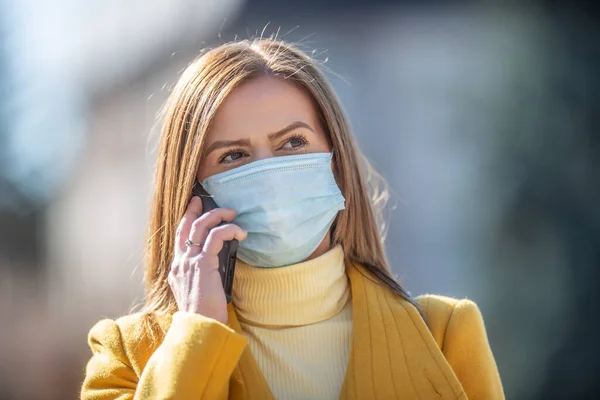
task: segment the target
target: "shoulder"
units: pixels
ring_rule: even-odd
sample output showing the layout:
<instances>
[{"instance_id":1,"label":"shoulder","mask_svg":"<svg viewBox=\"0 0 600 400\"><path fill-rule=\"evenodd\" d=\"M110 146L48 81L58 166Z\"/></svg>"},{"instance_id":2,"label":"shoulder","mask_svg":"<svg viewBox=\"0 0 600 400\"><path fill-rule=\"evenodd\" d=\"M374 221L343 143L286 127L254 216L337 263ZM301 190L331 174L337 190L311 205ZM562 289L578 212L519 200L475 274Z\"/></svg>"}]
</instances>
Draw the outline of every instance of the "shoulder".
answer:
<instances>
[{"instance_id":1,"label":"shoulder","mask_svg":"<svg viewBox=\"0 0 600 400\"><path fill-rule=\"evenodd\" d=\"M109 352L118 360L140 373L147 361L161 341L171 321L171 316L167 314L151 314L137 313L124 316L117 319L103 319L96 323L90 330L88 336L88 343L94 353Z\"/></svg>"},{"instance_id":2,"label":"shoulder","mask_svg":"<svg viewBox=\"0 0 600 400\"><path fill-rule=\"evenodd\" d=\"M459 299L437 295L427 294L415 298L416 304L422 313L426 324L439 347L444 351L460 342L467 341L474 337L483 341L487 341L483 320L478 307L474 302L468 299ZM387 301L388 305L392 311L396 310L405 315L409 315L413 322L419 324L423 322L413 303L401 298L380 284L359 264L355 264L355 268L347 269L353 288L353 296L360 295L360 300L364 302L372 302L374 306L378 307L377 295L382 294Z\"/></svg>"},{"instance_id":3,"label":"shoulder","mask_svg":"<svg viewBox=\"0 0 600 400\"><path fill-rule=\"evenodd\" d=\"M171 321L171 315L154 313L152 314L136 313L120 317L116 320L110 319L103 319L96 323L90 331L90 336L102 336L112 341L118 339L127 341L138 341L146 336L150 338L157 332L166 330ZM147 329L149 326L153 326L153 330Z\"/></svg>"},{"instance_id":4,"label":"shoulder","mask_svg":"<svg viewBox=\"0 0 600 400\"><path fill-rule=\"evenodd\" d=\"M427 295L416 298L417 302L421 305L431 332L446 359L459 379L469 399L505 399L501 381L492 350L489 344L483 318L478 306L472 301L467 299L460 300L436 295Z\"/></svg>"},{"instance_id":5,"label":"shoulder","mask_svg":"<svg viewBox=\"0 0 600 400\"><path fill-rule=\"evenodd\" d=\"M468 336L471 334L480 334L484 332L483 321L479 308L476 303L468 299L459 299L438 295L427 294L419 296L415 298L425 316L426 322L439 347L442 348L446 345L449 334L459 333L462 336Z\"/></svg>"}]
</instances>

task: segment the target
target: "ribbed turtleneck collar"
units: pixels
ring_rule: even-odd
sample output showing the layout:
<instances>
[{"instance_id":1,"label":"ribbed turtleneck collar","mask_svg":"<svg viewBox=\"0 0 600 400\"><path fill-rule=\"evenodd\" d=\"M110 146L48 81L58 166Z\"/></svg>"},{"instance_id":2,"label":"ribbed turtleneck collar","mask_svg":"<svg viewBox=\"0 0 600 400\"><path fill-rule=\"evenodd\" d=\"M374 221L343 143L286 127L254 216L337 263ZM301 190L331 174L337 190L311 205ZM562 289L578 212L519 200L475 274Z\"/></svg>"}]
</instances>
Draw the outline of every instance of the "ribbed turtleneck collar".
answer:
<instances>
[{"instance_id":1,"label":"ribbed turtleneck collar","mask_svg":"<svg viewBox=\"0 0 600 400\"><path fill-rule=\"evenodd\" d=\"M233 302L240 320L248 324L270 327L298 326L312 324L329 319L341 311L350 297L350 288L345 270L343 248L338 245L317 258L294 265L277 268L261 268L248 265L238 259L236 267L233 289Z\"/></svg>"}]
</instances>

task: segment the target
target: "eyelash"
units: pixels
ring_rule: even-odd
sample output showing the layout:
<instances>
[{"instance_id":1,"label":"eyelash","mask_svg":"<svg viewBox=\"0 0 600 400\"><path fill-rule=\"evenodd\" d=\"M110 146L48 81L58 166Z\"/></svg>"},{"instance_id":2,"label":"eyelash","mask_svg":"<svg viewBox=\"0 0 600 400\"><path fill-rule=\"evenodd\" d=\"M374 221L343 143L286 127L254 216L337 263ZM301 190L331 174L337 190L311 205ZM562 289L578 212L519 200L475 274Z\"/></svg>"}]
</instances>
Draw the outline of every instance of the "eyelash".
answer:
<instances>
[{"instance_id":1,"label":"eyelash","mask_svg":"<svg viewBox=\"0 0 600 400\"><path fill-rule=\"evenodd\" d=\"M301 145L291 149L288 151L294 151L298 149L307 145L308 143L307 139L303 135L295 134L287 139L280 147L279 150L286 144L293 140L299 140L301 143ZM238 160L230 161L224 161L227 157L233 154L238 153L242 153L247 154L245 150L241 148L235 148L230 150L225 153L219 158L218 163L222 163L226 164L234 162Z\"/></svg>"},{"instance_id":2,"label":"eyelash","mask_svg":"<svg viewBox=\"0 0 600 400\"><path fill-rule=\"evenodd\" d=\"M236 161L224 161L227 157L233 154L238 153L247 153L241 148L235 148L230 150L225 153L219 158L218 163L222 163L226 164L231 163Z\"/></svg>"},{"instance_id":3,"label":"eyelash","mask_svg":"<svg viewBox=\"0 0 600 400\"><path fill-rule=\"evenodd\" d=\"M308 144L308 142L304 136L299 134L294 134L294 135L288 138L282 146L280 146L280 149L284 145L288 143L293 140L297 140L301 141L301 146L297 146L299 147L304 146Z\"/></svg>"}]
</instances>

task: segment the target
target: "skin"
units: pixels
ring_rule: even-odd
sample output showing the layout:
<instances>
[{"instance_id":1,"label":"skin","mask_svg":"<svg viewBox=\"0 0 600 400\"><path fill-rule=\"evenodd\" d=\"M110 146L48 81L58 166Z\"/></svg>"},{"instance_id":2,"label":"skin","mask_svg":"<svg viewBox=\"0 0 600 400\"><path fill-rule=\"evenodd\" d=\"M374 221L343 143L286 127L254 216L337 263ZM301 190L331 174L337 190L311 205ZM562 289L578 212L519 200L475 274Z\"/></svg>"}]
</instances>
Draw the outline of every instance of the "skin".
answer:
<instances>
[{"instance_id":1,"label":"skin","mask_svg":"<svg viewBox=\"0 0 600 400\"><path fill-rule=\"evenodd\" d=\"M217 112L207 139L206 150L201 160L197 175L199 181L216 174L256 161L272 157L332 151L319 121L316 110L310 96L301 88L292 82L266 76L254 79L239 86L227 97ZM202 201L197 197L193 197L190 202L177 230L174 259L169 276L169 282L180 311L196 313L227 323L227 305L218 268L218 254L224 242L233 239L244 240L248 234L236 225L232 223L217 227L222 221L232 222L236 210L219 208L202 214ZM316 250L306 260L318 257L330 249L330 238L327 234ZM193 242L204 246L186 246L185 241L189 238Z\"/></svg>"}]
</instances>

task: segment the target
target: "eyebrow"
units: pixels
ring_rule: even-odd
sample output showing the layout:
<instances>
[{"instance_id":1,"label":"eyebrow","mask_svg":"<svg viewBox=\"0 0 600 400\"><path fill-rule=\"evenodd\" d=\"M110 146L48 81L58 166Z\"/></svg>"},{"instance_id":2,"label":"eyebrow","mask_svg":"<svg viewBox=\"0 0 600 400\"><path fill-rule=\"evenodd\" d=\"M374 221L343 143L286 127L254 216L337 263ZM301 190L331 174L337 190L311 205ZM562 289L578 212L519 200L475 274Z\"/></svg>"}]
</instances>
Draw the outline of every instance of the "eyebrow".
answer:
<instances>
[{"instance_id":1,"label":"eyebrow","mask_svg":"<svg viewBox=\"0 0 600 400\"><path fill-rule=\"evenodd\" d=\"M244 147L250 146L250 140L248 139L239 139L241 140L227 141L216 141L211 144L206 150L206 154L207 156L212 152L215 150L222 148L235 147L233 146Z\"/></svg>"},{"instance_id":2,"label":"eyebrow","mask_svg":"<svg viewBox=\"0 0 600 400\"><path fill-rule=\"evenodd\" d=\"M300 121L296 121L284 128L274 133L269 134L268 136L269 140L273 140L279 138L293 130L300 128L305 128L313 132L315 132L314 131L311 126L304 122Z\"/></svg>"},{"instance_id":3,"label":"eyebrow","mask_svg":"<svg viewBox=\"0 0 600 400\"><path fill-rule=\"evenodd\" d=\"M232 147L237 146L241 147L246 146L250 146L250 139L238 139L240 140L226 141L215 141L208 147L206 151L206 155L208 155L215 150L222 148ZM312 127L306 123L301 121L296 121L282 129L276 132L272 133L268 135L269 140L274 140L279 138L290 132L299 128L305 128L313 132L314 132Z\"/></svg>"}]
</instances>

